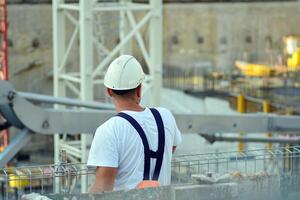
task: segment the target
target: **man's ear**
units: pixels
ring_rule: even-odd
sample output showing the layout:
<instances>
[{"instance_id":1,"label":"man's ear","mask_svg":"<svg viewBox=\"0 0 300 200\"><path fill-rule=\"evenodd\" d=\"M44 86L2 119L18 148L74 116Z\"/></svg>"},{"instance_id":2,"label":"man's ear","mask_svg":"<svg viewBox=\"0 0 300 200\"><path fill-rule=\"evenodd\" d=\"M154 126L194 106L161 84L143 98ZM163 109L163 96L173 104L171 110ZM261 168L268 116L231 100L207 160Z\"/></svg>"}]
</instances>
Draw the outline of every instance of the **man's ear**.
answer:
<instances>
[{"instance_id":1,"label":"man's ear","mask_svg":"<svg viewBox=\"0 0 300 200\"><path fill-rule=\"evenodd\" d=\"M142 93L142 89L141 84L137 87L137 94L138 98L141 98Z\"/></svg>"},{"instance_id":2,"label":"man's ear","mask_svg":"<svg viewBox=\"0 0 300 200\"><path fill-rule=\"evenodd\" d=\"M107 93L111 98L113 94L113 93L112 89L108 88L107 89Z\"/></svg>"}]
</instances>

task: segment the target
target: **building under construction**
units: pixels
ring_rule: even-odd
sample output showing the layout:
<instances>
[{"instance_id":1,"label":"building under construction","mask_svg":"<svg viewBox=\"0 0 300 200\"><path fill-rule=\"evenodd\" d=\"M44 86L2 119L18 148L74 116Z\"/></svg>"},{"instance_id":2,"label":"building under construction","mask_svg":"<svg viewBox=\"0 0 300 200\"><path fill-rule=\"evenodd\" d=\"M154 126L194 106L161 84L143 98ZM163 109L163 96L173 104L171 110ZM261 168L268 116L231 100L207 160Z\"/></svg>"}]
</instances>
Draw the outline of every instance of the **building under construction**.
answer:
<instances>
[{"instance_id":1,"label":"building under construction","mask_svg":"<svg viewBox=\"0 0 300 200\"><path fill-rule=\"evenodd\" d=\"M297 200L300 195L300 78L300 2L291 0L272 1L185 1L77 0L0 0L1 34L0 131L0 200L15 199L174 199L245 200L252 199ZM108 119L116 114L112 101L105 95L104 76L109 64L118 56L124 54L134 55L142 64L146 77L142 90L143 94L142 105L149 107L162 106L172 111L184 139L172 158L171 185L152 188L89 194L88 189L95 180L95 168L86 166L88 155L95 130Z\"/></svg>"}]
</instances>

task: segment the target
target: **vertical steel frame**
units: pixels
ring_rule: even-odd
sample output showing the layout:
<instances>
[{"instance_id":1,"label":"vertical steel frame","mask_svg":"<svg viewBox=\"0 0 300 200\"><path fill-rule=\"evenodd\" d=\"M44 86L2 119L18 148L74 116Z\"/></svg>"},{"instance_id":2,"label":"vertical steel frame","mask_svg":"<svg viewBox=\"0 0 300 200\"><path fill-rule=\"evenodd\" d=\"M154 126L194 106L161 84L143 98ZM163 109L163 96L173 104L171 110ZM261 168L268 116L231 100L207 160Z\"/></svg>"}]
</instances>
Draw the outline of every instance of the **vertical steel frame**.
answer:
<instances>
[{"instance_id":1,"label":"vertical steel frame","mask_svg":"<svg viewBox=\"0 0 300 200\"><path fill-rule=\"evenodd\" d=\"M162 0L150 0L149 3L132 3L131 0L119 0L118 2L102 3L95 0L79 0L78 3L68 3L63 0L52 0L53 14L53 51L54 75L53 79L54 83L54 96L59 97L65 97L70 91L76 96L82 100L94 100L93 90L95 85L102 84L105 72L110 62L117 56L121 54L132 54L132 41L136 40L142 56L148 68L149 73L143 86L143 93L150 93L150 106L156 106L160 104L160 92L162 85ZM119 23L119 35L120 39L118 44L110 50L100 41L95 38L93 31L94 14L105 14L105 12L115 12L119 14L119 22L112 23ZM59 153L61 149L66 150L69 160L80 162L86 162L87 156L88 135L81 134L78 140L68 141L66 135L58 134L54 135L55 151L55 163L59 164ZM69 69L67 65L68 61L77 41L79 41L79 71L73 71ZM104 52L99 63L94 63L94 53L96 48L101 48L99 52ZM73 25L73 31L68 39L66 33L71 31L65 26L68 23ZM143 39L141 29L146 26L148 31L147 38ZM82 180L82 192L87 192L87 180ZM145 14L138 19L134 16L136 11L141 11Z\"/></svg>"},{"instance_id":2,"label":"vertical steel frame","mask_svg":"<svg viewBox=\"0 0 300 200\"><path fill-rule=\"evenodd\" d=\"M150 22L150 31L149 29L150 35L150 62L151 64L149 65L151 70L150 74L152 75L152 79L154 80L152 83L153 94L151 94L151 101L154 105L158 105L160 104L160 100L162 84L162 2L159 0L151 0L150 2L151 6L153 9L153 16Z\"/></svg>"},{"instance_id":3,"label":"vertical steel frame","mask_svg":"<svg viewBox=\"0 0 300 200\"><path fill-rule=\"evenodd\" d=\"M1 26L0 31L2 35L1 46L1 53L0 58L1 56L1 62L0 79L4 80L8 80L8 53L7 34L8 29L7 16L7 4L6 0L0 0L1 18ZM0 153L8 146L9 138L9 134L8 130L5 130L0 132Z\"/></svg>"},{"instance_id":4,"label":"vertical steel frame","mask_svg":"<svg viewBox=\"0 0 300 200\"><path fill-rule=\"evenodd\" d=\"M62 10L59 9L59 5L65 1L63 0L54 0L52 4L53 16L52 14L53 20L53 65L54 67L53 72L54 96L57 97L62 96L66 96L66 87L65 82L61 79L60 78L60 74L64 73L65 69L60 67L64 61L64 56L66 52L65 29L65 17ZM61 139L59 134L55 134L54 137L54 162L59 165L59 155ZM56 180L55 188L55 192L59 192L59 180Z\"/></svg>"}]
</instances>

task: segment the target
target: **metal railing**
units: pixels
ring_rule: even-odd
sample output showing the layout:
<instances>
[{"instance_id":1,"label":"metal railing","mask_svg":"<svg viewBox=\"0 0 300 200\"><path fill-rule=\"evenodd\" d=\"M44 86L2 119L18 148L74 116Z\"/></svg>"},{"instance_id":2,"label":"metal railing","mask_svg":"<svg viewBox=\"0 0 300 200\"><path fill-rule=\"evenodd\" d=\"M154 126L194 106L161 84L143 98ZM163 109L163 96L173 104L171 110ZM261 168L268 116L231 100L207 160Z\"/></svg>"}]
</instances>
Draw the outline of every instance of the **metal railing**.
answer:
<instances>
[{"instance_id":1,"label":"metal railing","mask_svg":"<svg viewBox=\"0 0 300 200\"><path fill-rule=\"evenodd\" d=\"M0 182L2 194L0 194L0 199L21 199L22 195L31 193L35 192L41 194L60 193L64 193L68 194L73 193L80 193L80 179L85 177L89 180L91 177L89 176L94 176L95 171L93 168L89 168L83 163L72 164L68 164L52 165L30 166L26 167L14 167L2 169L0 171Z\"/></svg>"},{"instance_id":2,"label":"metal railing","mask_svg":"<svg viewBox=\"0 0 300 200\"><path fill-rule=\"evenodd\" d=\"M198 178L204 175L208 177L213 173L213 176L228 177L232 177L232 181L244 179L259 179L276 175L292 175L300 173L300 146L295 146L291 147L288 146L284 147L278 147L271 150L265 149L261 149L251 150L240 153L236 151L211 153L207 154L200 154L178 155L173 158L172 165L172 184L179 184L193 183L195 178ZM93 183L95 178L95 169L87 167L84 163L63 163L58 165L24 166L26 167L12 167L0 169L0 185L1 189L0 200L15 199L21 199L22 195L31 193L48 194L56 193L65 194L81 194L80 186L81 178L87 178L89 185Z\"/></svg>"},{"instance_id":3,"label":"metal railing","mask_svg":"<svg viewBox=\"0 0 300 200\"><path fill-rule=\"evenodd\" d=\"M188 68L168 67L164 66L163 83L164 87L181 90L186 90L196 92L202 92L220 90L228 90L229 84L227 75L220 72L212 72L211 67L201 68L194 67ZM224 85L225 81L227 83Z\"/></svg>"},{"instance_id":4,"label":"metal railing","mask_svg":"<svg viewBox=\"0 0 300 200\"><path fill-rule=\"evenodd\" d=\"M206 154L198 154L182 155L175 157L172 166L172 174L173 182L180 183L189 183L193 182L193 175L201 174L210 176L213 174L220 176L226 174L230 176L237 176L237 175L249 178L259 176L259 175L264 176L280 175L287 174L300 173L300 146L286 146L272 149L273 150L265 149L260 149L244 151L242 153L234 151L230 152L221 152Z\"/></svg>"}]
</instances>

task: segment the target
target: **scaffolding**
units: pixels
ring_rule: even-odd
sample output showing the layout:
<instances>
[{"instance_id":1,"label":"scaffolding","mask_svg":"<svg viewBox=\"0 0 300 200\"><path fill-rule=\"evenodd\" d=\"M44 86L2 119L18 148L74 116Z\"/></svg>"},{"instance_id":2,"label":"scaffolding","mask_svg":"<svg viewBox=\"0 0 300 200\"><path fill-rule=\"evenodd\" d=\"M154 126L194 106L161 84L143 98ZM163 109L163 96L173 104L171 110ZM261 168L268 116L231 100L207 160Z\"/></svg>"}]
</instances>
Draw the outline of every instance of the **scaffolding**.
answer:
<instances>
[{"instance_id":1,"label":"scaffolding","mask_svg":"<svg viewBox=\"0 0 300 200\"><path fill-rule=\"evenodd\" d=\"M162 83L162 0L150 0L149 3L133 3L129 0L124 0L107 2L103 2L95 0L88 1L84 0L80 0L76 3L69 3L64 0L53 0L53 33L54 77L54 97L65 97L69 94L84 101L89 100L94 100L94 91L95 87L103 84L104 74L109 63L119 54L130 54L132 41L135 39L149 71L145 84L143 84L143 94L151 92L150 99L151 106L156 106L160 104L160 91ZM59 149L65 149L74 154L68 158L74 161L86 162L87 156L87 147L91 138L84 134L82 134L78 137L68 141L67 136L56 134L54 137L55 149L55 162L58 163ZM107 48L104 41L101 38L101 32L97 31L98 28L103 31L103 27L95 27L94 24L99 22L97 16L102 15L106 13L116 13L119 24L119 42L111 49ZM79 65L77 68L73 66L69 66L68 61L72 55L72 49L77 47L76 41L79 41L78 48ZM141 28L147 27L148 32L146 41L142 36ZM73 32L68 36L67 24L73 25ZM135 12L141 12L145 15L138 20L136 19ZM100 63L94 63L97 59ZM82 191L86 191L85 186ZM95 51L99 54L94 55Z\"/></svg>"}]
</instances>

